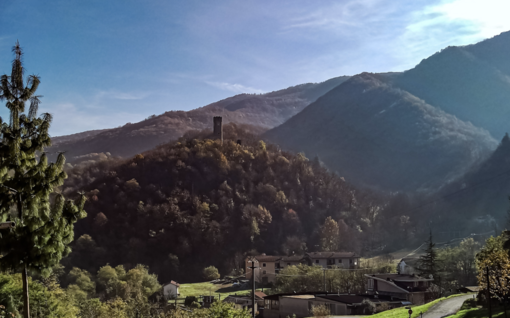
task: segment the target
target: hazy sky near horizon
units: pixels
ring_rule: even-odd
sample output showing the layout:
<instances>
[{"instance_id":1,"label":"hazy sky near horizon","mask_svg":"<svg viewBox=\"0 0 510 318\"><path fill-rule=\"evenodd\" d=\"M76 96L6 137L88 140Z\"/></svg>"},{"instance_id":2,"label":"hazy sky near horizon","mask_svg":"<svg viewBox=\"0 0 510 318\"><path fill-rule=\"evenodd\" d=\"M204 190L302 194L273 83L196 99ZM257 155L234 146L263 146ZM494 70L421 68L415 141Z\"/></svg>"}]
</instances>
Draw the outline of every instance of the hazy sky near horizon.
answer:
<instances>
[{"instance_id":1,"label":"hazy sky near horizon","mask_svg":"<svg viewBox=\"0 0 510 318\"><path fill-rule=\"evenodd\" d=\"M239 93L262 93L308 82L320 82L336 76L357 74L364 71L373 72L402 71L413 67L423 59L449 45L467 45L510 30L510 21L506 14L510 9L510 2L501 0L432 0L288 0L275 1L263 0L172 0L81 0L0 0L0 74L10 73L11 49L17 39L25 51L24 62L28 74L40 74L42 82L38 92L43 96L41 110L55 115L51 135L70 134L92 129L111 128L171 110L190 110ZM8 119L7 113L2 105L0 115Z\"/></svg>"}]
</instances>

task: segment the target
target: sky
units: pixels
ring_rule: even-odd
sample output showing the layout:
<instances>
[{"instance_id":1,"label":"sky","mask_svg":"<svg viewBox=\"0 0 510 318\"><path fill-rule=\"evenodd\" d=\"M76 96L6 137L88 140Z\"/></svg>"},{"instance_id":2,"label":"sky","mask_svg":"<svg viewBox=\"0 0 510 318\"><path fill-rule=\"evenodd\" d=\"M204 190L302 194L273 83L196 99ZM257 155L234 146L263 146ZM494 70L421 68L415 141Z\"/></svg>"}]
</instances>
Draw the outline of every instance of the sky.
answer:
<instances>
[{"instance_id":1,"label":"sky","mask_svg":"<svg viewBox=\"0 0 510 318\"><path fill-rule=\"evenodd\" d=\"M54 119L50 132L54 137L94 129L113 128L172 110L191 110L240 93L262 93L310 82L321 82L333 77L368 72L404 71L413 67L423 59L448 46L472 44L510 29L510 1L506 0L277 0L136 0L0 0L0 74L10 74L11 48L18 39L23 49L26 73L39 75L42 81L37 93L44 96L39 111L53 113ZM0 117L9 118L6 109L0 106Z\"/></svg>"}]
</instances>

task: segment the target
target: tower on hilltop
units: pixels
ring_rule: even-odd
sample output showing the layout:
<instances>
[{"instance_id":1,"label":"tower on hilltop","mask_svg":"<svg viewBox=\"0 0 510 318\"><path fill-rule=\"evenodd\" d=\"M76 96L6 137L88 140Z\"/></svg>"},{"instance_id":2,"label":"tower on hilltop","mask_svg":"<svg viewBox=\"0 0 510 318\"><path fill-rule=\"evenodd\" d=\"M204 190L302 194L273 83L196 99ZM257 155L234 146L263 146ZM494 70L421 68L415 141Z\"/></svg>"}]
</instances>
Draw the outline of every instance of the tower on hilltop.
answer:
<instances>
[{"instance_id":1,"label":"tower on hilltop","mask_svg":"<svg viewBox=\"0 0 510 318\"><path fill-rule=\"evenodd\" d=\"M213 137L215 140L218 139L223 143L223 136L222 121L222 117L220 116L217 116L213 117Z\"/></svg>"}]
</instances>

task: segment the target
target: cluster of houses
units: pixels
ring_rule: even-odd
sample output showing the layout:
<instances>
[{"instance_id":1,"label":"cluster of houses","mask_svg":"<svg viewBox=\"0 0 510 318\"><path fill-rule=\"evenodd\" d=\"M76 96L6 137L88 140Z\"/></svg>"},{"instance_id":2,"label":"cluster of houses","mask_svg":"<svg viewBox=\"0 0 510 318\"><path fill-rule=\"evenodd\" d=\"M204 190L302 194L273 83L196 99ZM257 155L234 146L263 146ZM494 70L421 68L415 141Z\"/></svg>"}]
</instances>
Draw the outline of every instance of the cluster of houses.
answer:
<instances>
[{"instance_id":1,"label":"cluster of houses","mask_svg":"<svg viewBox=\"0 0 510 318\"><path fill-rule=\"evenodd\" d=\"M360 256L352 252L314 252L312 253L307 253L304 255L282 256L272 256L264 254L253 257L248 257L245 261L245 267L246 279L252 279L253 272L255 275L255 280L260 283L265 284L274 282L280 271L286 267L301 264L313 265L320 266L324 268L333 268L356 269L360 267ZM253 270L251 268L253 264L257 268Z\"/></svg>"},{"instance_id":2,"label":"cluster of houses","mask_svg":"<svg viewBox=\"0 0 510 318\"><path fill-rule=\"evenodd\" d=\"M428 291L433 278L420 277L416 273L416 265L417 259L402 259L397 267L399 273L377 274L365 274L366 280L366 292L362 294L351 294L329 293L322 291L313 292L266 295L262 292L255 292L255 309L261 312L265 318L277 318L295 315L297 318L310 316L310 311L313 306L320 305L326 306L332 315L355 315L366 314L363 302L368 299L376 306L384 306L385 310L413 304L417 305L426 303L432 300L432 294ZM254 279L261 284L274 282L281 269L294 265L303 264L320 266L326 268L360 269L360 258L357 254L350 252L314 252L299 256L272 256L264 254L247 258L245 262L246 270L246 279ZM252 308L252 301L251 296L231 295L222 300L231 303L238 309ZM179 284L173 281L164 286L165 295L171 293L178 295ZM252 271L252 266L257 267Z\"/></svg>"}]
</instances>

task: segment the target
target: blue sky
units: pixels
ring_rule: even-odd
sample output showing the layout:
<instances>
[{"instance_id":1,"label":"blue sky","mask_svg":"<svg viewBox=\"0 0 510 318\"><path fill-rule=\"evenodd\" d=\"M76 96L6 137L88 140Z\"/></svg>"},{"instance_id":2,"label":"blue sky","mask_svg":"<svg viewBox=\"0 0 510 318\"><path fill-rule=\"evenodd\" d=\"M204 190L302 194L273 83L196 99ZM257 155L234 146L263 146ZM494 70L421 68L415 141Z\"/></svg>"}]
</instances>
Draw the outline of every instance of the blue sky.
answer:
<instances>
[{"instance_id":1,"label":"blue sky","mask_svg":"<svg viewBox=\"0 0 510 318\"><path fill-rule=\"evenodd\" d=\"M0 74L10 73L11 49L17 38L24 49L27 74L40 74L42 81L38 94L44 95L41 110L55 115L51 135L69 134L86 130L115 127L170 110L190 110L242 92L252 93L267 92L307 82L320 82L336 76L356 74L365 71L374 72L401 71L411 68L424 58L449 45L466 45L510 30L510 20L504 14L510 12L510 3L506 0L351 0L324 1L286 0L227 0L221 1L171 0L0 0ZM5 119L7 114L2 106L0 114Z\"/></svg>"}]
</instances>

